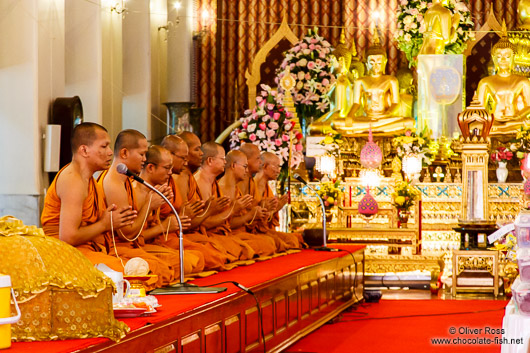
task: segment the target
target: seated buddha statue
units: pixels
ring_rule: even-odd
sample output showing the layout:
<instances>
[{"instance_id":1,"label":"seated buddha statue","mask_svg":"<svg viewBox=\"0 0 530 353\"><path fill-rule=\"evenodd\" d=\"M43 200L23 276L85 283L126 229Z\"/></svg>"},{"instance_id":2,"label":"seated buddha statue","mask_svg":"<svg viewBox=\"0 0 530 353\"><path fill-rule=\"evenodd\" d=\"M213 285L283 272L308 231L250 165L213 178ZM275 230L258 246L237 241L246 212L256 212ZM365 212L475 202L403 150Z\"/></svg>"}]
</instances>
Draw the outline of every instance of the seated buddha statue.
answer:
<instances>
[{"instance_id":1,"label":"seated buddha statue","mask_svg":"<svg viewBox=\"0 0 530 353\"><path fill-rule=\"evenodd\" d=\"M414 120L410 117L400 116L400 95L397 77L385 74L387 59L386 53L380 44L376 29L373 43L367 51L366 56L368 75L360 78L354 82L353 95L351 107L345 116L336 114L332 118L331 126L335 130L347 135L357 135L367 133L371 125L373 133L384 134L391 134L404 131L406 127L414 126Z\"/></svg>"},{"instance_id":2,"label":"seated buddha statue","mask_svg":"<svg viewBox=\"0 0 530 353\"><path fill-rule=\"evenodd\" d=\"M492 47L492 57L495 67L495 74L486 77L480 80L477 89L478 99L488 111L494 115L494 120L492 129L490 135L510 134L515 133L523 122L528 119L530 112L530 82L527 78L512 73L514 64L515 46L509 41L507 37L505 24L503 22L503 33L501 39Z\"/></svg>"}]
</instances>

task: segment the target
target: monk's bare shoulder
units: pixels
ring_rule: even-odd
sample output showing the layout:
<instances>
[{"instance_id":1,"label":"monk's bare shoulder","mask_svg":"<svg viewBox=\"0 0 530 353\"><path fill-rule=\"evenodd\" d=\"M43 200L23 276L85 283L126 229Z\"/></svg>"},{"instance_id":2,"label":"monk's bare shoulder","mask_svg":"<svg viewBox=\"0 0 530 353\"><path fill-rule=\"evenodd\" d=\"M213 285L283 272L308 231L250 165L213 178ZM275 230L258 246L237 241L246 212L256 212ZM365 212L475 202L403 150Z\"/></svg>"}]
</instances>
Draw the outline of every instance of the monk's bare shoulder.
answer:
<instances>
[{"instance_id":1,"label":"monk's bare shoulder","mask_svg":"<svg viewBox=\"0 0 530 353\"><path fill-rule=\"evenodd\" d=\"M56 181L56 188L57 196L61 199L68 196L74 196L74 194L78 196L82 196L83 201L87 197L88 193L88 182L84 180L80 174L71 166L69 166L63 170Z\"/></svg>"}]
</instances>

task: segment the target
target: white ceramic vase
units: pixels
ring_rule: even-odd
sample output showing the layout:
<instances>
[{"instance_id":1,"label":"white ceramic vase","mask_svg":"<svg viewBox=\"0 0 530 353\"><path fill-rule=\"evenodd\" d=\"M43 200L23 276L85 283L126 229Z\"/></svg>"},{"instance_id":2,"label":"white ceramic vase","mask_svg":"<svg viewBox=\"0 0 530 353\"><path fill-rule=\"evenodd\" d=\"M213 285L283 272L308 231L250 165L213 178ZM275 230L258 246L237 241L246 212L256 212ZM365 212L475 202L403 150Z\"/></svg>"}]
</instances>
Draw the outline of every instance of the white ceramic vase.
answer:
<instances>
[{"instance_id":1,"label":"white ceramic vase","mask_svg":"<svg viewBox=\"0 0 530 353\"><path fill-rule=\"evenodd\" d=\"M496 171L496 173L497 179L499 183L505 183L508 175L507 162L498 162L498 167Z\"/></svg>"}]
</instances>

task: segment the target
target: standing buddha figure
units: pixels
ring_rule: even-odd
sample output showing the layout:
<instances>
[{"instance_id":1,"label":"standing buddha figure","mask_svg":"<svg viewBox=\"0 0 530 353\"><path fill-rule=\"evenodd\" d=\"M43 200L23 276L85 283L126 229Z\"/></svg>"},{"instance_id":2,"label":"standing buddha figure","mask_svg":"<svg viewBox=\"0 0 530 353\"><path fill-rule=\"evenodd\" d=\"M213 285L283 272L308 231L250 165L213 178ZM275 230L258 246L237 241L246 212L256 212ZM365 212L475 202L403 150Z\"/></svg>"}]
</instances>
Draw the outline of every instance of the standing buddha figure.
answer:
<instances>
[{"instance_id":1,"label":"standing buddha figure","mask_svg":"<svg viewBox=\"0 0 530 353\"><path fill-rule=\"evenodd\" d=\"M457 34L456 30L457 30L460 20L460 15L458 14L453 15L452 12L441 4L440 0L435 0L430 8L424 13L424 19L426 30L423 36L423 43L418 54L444 54L445 46L453 40Z\"/></svg>"},{"instance_id":2,"label":"standing buddha figure","mask_svg":"<svg viewBox=\"0 0 530 353\"><path fill-rule=\"evenodd\" d=\"M494 120L492 129L489 135L515 133L520 125L527 119L530 113L530 81L526 78L513 73L515 50L515 46L508 40L507 35L506 26L503 21L503 26L501 39L493 46L491 55L495 66L495 70L496 74L481 79L478 85L477 91L479 100L488 111L494 115Z\"/></svg>"}]
</instances>

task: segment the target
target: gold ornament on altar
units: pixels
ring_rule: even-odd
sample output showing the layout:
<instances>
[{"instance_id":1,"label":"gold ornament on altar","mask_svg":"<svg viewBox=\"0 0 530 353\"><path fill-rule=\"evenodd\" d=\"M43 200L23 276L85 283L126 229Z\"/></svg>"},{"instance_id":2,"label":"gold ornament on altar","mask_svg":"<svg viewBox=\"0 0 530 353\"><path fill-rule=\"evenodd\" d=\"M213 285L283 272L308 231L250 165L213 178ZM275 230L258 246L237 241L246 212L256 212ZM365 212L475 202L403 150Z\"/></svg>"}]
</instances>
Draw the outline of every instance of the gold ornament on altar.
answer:
<instances>
[{"instance_id":1,"label":"gold ornament on altar","mask_svg":"<svg viewBox=\"0 0 530 353\"><path fill-rule=\"evenodd\" d=\"M462 112L456 117L462 134L462 138L464 142L481 141L486 141L494 121L494 116L487 111L477 98L477 93L475 93L471 104Z\"/></svg>"},{"instance_id":2,"label":"gold ornament on altar","mask_svg":"<svg viewBox=\"0 0 530 353\"><path fill-rule=\"evenodd\" d=\"M400 107L399 83L396 77L384 74L387 61L387 55L380 43L377 27L375 28L373 43L367 51L366 56L368 75L360 78L354 82L353 95L349 112L344 116L332 116L331 123L332 128L346 135L357 135L367 133L371 125L374 132L382 134L391 134L405 130L406 126L411 126L415 123L411 117L399 117Z\"/></svg>"},{"instance_id":3,"label":"gold ornament on altar","mask_svg":"<svg viewBox=\"0 0 530 353\"><path fill-rule=\"evenodd\" d=\"M430 8L424 13L425 29L426 29L423 35L423 44L418 54L444 54L446 45L454 41L457 35L457 30L460 20L459 12L454 14L447 8L443 6L439 0L435 0Z\"/></svg>"},{"instance_id":4,"label":"gold ornament on altar","mask_svg":"<svg viewBox=\"0 0 530 353\"><path fill-rule=\"evenodd\" d=\"M123 323L114 319L112 301L113 281L96 269L93 265L80 251L66 243L55 238L45 236L42 230L33 226L24 226L20 220L8 216L0 218L0 246L1 252L0 273L11 275L13 286L22 314L21 319L11 327L13 341L33 341L98 337L107 337L116 341L124 337L129 328Z\"/></svg>"},{"instance_id":5,"label":"gold ornament on altar","mask_svg":"<svg viewBox=\"0 0 530 353\"><path fill-rule=\"evenodd\" d=\"M521 25L511 32L508 35L510 41L516 47L514 61L514 72L525 77L530 77L530 56L528 55L530 51L530 0L519 0L518 4L517 13Z\"/></svg>"},{"instance_id":6,"label":"gold ornament on altar","mask_svg":"<svg viewBox=\"0 0 530 353\"><path fill-rule=\"evenodd\" d=\"M514 45L508 40L506 26L503 20L502 33L502 38L492 47L492 56L496 70L496 74L481 79L477 89L478 99L485 108L495 116L495 117L490 135L515 133L518 127L527 119L530 114L530 82L527 78L513 73L516 49Z\"/></svg>"}]
</instances>

